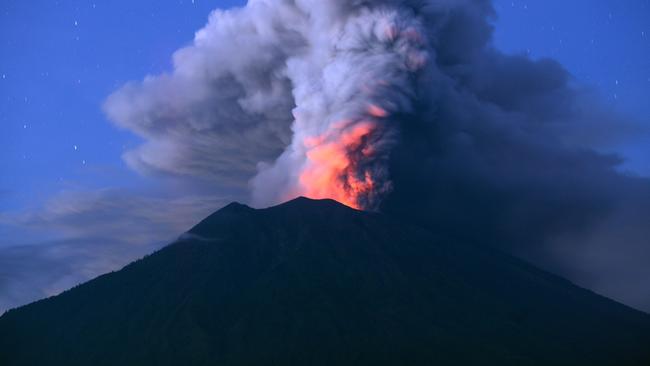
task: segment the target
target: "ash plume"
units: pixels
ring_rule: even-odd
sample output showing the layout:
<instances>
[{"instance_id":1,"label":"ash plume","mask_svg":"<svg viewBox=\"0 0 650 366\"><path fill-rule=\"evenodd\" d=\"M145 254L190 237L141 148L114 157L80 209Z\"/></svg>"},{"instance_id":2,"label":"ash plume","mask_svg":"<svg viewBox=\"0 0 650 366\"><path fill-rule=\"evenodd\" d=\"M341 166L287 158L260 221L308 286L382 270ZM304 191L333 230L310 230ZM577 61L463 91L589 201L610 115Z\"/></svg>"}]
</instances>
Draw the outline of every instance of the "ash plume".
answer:
<instances>
[{"instance_id":1,"label":"ash plume","mask_svg":"<svg viewBox=\"0 0 650 366\"><path fill-rule=\"evenodd\" d=\"M503 54L491 45L494 13L490 0L405 0L350 1L338 0L250 0L244 8L213 12L207 25L197 33L193 44L174 53L174 72L124 86L109 97L104 108L112 121L144 138L144 144L124 156L129 165L140 171L207 183L216 191L249 192L252 204L264 207L299 195L333 198L354 207L382 211L410 219L450 236L498 247L629 304L650 309L650 296L637 297L650 282L650 249L647 242L650 232L642 218L650 217L650 180L620 173L621 157L600 151L614 136L610 131L648 132L621 121L554 60Z\"/></svg>"}]
</instances>

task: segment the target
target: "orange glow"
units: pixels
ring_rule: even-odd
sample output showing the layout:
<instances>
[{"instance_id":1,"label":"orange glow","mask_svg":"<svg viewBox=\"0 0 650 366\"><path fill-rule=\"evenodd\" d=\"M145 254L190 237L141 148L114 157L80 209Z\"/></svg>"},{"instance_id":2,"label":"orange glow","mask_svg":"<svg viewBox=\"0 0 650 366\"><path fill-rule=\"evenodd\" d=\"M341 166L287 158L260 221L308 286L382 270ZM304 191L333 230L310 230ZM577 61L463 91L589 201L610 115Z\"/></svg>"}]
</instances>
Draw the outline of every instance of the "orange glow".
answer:
<instances>
[{"instance_id":1,"label":"orange glow","mask_svg":"<svg viewBox=\"0 0 650 366\"><path fill-rule=\"evenodd\" d=\"M376 123L363 121L346 128L341 125L336 125L337 129L323 135L305 139L304 145L308 150L306 154L307 162L299 178L302 194L313 199L331 198L351 207L360 209L362 204L362 198L371 194L375 186L375 181L370 170L360 168L360 160L371 158L375 151L368 141L371 136L377 129Z\"/></svg>"},{"instance_id":2,"label":"orange glow","mask_svg":"<svg viewBox=\"0 0 650 366\"><path fill-rule=\"evenodd\" d=\"M386 110L379 106L374 104L370 104L368 108L368 113L372 116L379 118L383 118L387 116L389 114Z\"/></svg>"}]
</instances>

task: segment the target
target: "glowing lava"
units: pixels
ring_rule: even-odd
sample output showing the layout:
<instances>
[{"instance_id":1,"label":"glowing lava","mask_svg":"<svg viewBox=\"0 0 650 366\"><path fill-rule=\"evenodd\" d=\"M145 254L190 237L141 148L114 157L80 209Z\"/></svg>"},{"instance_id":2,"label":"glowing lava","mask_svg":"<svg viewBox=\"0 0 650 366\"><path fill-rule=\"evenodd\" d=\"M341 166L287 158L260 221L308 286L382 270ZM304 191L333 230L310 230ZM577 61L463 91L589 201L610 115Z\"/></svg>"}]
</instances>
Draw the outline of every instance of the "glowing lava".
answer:
<instances>
[{"instance_id":1,"label":"glowing lava","mask_svg":"<svg viewBox=\"0 0 650 366\"><path fill-rule=\"evenodd\" d=\"M363 208L363 203L373 192L375 188L375 178L370 168L364 168L364 162L371 161L375 151L371 144L371 139L378 129L376 122L363 121L346 127L340 127L323 135L305 140L304 144L307 149L307 162L299 177L299 181L303 195L314 199L330 198L357 209ZM384 110L377 107L377 110Z\"/></svg>"}]
</instances>

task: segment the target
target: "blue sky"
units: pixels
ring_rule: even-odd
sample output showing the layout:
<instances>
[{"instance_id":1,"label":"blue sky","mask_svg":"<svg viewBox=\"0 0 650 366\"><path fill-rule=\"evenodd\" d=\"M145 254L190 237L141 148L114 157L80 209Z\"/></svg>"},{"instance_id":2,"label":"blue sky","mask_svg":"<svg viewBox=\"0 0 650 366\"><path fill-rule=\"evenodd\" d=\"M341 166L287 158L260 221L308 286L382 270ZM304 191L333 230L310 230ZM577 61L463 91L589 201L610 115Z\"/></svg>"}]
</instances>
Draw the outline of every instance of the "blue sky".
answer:
<instances>
[{"instance_id":1,"label":"blue sky","mask_svg":"<svg viewBox=\"0 0 650 366\"><path fill-rule=\"evenodd\" d=\"M594 0L550 1L514 1L496 0L495 6L500 18L496 23L495 44L505 52L529 54L533 58L550 57L560 61L579 82L596 90L606 102L623 115L645 125L650 124L650 105L647 101L650 88L650 1L644 0L616 1ZM616 150L630 159L626 167L644 176L650 174L650 161L647 148L650 144L648 137L644 136L633 142L617 146Z\"/></svg>"},{"instance_id":2,"label":"blue sky","mask_svg":"<svg viewBox=\"0 0 650 366\"><path fill-rule=\"evenodd\" d=\"M69 196L73 192L86 192L93 197L101 196L107 202L123 202L123 207L131 207L129 200L115 192L128 191L152 200L140 205L146 208L115 217L109 209L92 211L99 217L114 221L115 225L97 230L135 232L132 223L141 223L144 229L160 228L164 234L147 240L164 242L231 197L226 194L211 201L201 200L200 209L190 210L192 198L178 197L177 192L186 188L178 182L140 174L128 168L121 155L141 143L138 137L111 124L101 109L108 95L129 81L171 71L171 54L192 41L195 32L205 24L211 9L244 5L243 1L180 0L176 1L33 1L5 0L0 3L0 171L0 249L35 243L39 245L71 236L80 237L79 228L73 225L92 199ZM494 0L498 17L495 21L495 45L506 53L527 54L534 58L552 57L562 63L581 85L593 89L605 103L630 121L645 126L650 125L650 106L647 95L650 90L650 0L576 0L516 1ZM638 175L650 175L649 136L639 135L603 148L624 155L628 160L622 168ZM181 214L148 218L159 211L159 202L172 201ZM3 217L11 217L14 224L16 215L29 225L3 224ZM35 222L43 225L33 230Z\"/></svg>"},{"instance_id":3,"label":"blue sky","mask_svg":"<svg viewBox=\"0 0 650 366\"><path fill-rule=\"evenodd\" d=\"M192 41L194 32L205 24L210 10L218 6L230 6L239 2L189 1L174 2L139 1L135 2L47 1L38 2L8 1L2 3L0 42L2 57L0 61L0 124L1 128L0 181L0 210L12 210L37 206L53 194L63 189L80 188L88 189L111 186L146 186L151 182L127 169L121 158L122 151L137 141L130 133L119 130L107 122L101 108L104 99L122 83L171 69L171 54L179 47Z\"/></svg>"}]
</instances>

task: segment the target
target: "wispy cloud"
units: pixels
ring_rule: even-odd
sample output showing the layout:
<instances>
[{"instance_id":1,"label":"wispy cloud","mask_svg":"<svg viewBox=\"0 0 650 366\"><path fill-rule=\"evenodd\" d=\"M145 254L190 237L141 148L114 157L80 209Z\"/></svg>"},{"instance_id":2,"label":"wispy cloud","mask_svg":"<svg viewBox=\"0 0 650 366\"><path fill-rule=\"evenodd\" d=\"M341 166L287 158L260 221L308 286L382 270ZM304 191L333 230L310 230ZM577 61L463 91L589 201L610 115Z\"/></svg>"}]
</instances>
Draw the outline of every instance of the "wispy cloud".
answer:
<instances>
[{"instance_id":1,"label":"wispy cloud","mask_svg":"<svg viewBox=\"0 0 650 366\"><path fill-rule=\"evenodd\" d=\"M106 272L118 269L131 261L151 252L172 241L204 217L227 203L223 198L210 196L153 197L125 190L80 191L63 193L53 198L40 210L0 215L0 223L14 227L14 239L21 229L27 232L42 231L53 234L57 239L25 245L13 245L4 241L0 247L0 311L58 293L72 286Z\"/></svg>"}]
</instances>

